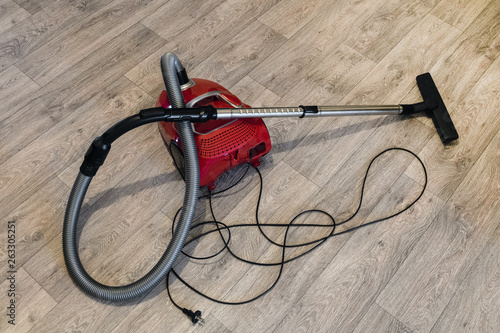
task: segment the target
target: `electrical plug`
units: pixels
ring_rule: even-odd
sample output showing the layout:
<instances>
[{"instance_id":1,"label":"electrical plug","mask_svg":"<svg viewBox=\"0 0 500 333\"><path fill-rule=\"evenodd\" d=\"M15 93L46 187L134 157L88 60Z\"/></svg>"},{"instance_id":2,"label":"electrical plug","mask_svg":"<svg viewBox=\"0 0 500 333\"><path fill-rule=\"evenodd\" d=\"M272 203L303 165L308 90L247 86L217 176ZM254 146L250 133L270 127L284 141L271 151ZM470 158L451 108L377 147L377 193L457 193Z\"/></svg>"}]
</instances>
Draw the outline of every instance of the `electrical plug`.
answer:
<instances>
[{"instance_id":1,"label":"electrical plug","mask_svg":"<svg viewBox=\"0 0 500 333\"><path fill-rule=\"evenodd\" d=\"M204 325L205 321L201 316L202 315L201 311L197 310L198 311L194 312L188 309L184 308L182 310L185 315L190 318L190 319L195 326L198 322L202 327Z\"/></svg>"}]
</instances>

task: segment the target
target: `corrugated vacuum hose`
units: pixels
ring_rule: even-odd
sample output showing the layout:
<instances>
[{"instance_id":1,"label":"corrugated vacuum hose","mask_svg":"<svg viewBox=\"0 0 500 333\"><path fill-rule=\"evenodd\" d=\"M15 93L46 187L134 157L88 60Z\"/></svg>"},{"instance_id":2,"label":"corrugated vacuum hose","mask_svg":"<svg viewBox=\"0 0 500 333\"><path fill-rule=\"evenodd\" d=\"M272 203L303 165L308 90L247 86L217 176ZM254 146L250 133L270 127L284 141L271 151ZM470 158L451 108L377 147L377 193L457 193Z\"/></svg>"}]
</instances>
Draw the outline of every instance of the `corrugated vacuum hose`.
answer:
<instances>
[{"instance_id":1,"label":"corrugated vacuum hose","mask_svg":"<svg viewBox=\"0 0 500 333\"><path fill-rule=\"evenodd\" d=\"M68 272L76 285L87 294L101 300L112 301L119 301L133 299L144 295L150 291L166 277L184 245L187 236L189 232L194 213L199 191L199 168L197 150L191 125L189 121L182 121L178 123L178 128L185 158L185 180L186 184L184 200L179 222L165 251L159 261L147 274L137 281L127 285L114 287L101 284L95 280L86 272L81 263L78 252L77 235L77 227L80 210L86 193L92 179L98 169L103 163L111 147L111 143L126 132L145 124L163 120L159 117L143 117L139 114L127 118L111 127L101 136L95 139L87 152L79 173L72 188L65 214L63 232L63 253ZM165 53L161 60L162 72L169 98L173 108L184 108L185 104L179 82L179 77L185 76L185 71L177 56L171 53Z\"/></svg>"}]
</instances>

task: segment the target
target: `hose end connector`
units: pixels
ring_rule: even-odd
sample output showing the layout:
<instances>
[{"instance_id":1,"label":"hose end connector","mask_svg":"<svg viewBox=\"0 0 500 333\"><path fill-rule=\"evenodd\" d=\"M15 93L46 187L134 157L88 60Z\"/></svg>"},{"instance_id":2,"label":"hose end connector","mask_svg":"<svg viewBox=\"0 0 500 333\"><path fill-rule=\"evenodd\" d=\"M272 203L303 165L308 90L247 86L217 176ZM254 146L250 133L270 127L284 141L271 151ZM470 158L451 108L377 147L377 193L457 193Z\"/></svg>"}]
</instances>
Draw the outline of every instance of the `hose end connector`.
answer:
<instances>
[{"instance_id":1,"label":"hose end connector","mask_svg":"<svg viewBox=\"0 0 500 333\"><path fill-rule=\"evenodd\" d=\"M80 168L81 173L89 177L93 177L97 172L100 166L102 166L111 148L111 144L105 144L102 139L102 137L96 137L88 149L85 155L84 160Z\"/></svg>"}]
</instances>

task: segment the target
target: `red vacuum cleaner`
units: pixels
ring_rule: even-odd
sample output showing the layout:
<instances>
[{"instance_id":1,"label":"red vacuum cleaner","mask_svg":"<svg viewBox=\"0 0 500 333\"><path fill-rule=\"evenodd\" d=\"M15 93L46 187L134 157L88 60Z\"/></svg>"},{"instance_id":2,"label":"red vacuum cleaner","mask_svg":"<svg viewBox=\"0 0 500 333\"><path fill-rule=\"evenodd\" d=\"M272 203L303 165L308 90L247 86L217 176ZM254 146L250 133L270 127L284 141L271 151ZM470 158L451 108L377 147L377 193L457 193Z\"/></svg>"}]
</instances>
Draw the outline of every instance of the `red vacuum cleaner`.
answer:
<instances>
[{"instance_id":1,"label":"red vacuum cleaner","mask_svg":"<svg viewBox=\"0 0 500 333\"><path fill-rule=\"evenodd\" d=\"M269 107L253 108L245 104L223 87L214 82L201 79L189 79L184 68L175 54L167 53L161 58L161 67L166 90L161 93L155 108L146 109L115 124L91 143L72 189L66 210L63 233L63 253L69 274L75 283L87 294L102 300L119 301L136 298L150 291L166 277L185 243L195 211L200 185L213 189L216 180L223 173L240 164L248 163L257 166L261 157L271 150L270 137L262 118L277 117L297 117L302 118L332 116L389 115L396 116L423 113L432 118L441 140L445 144L457 139L458 135L442 99L430 74L426 73L417 77L417 83L423 98L423 102L403 105L325 106ZM137 281L125 286L106 286L96 281L86 273L79 259L77 243L77 224L81 206L91 180L105 160L111 148L112 143L122 135L135 128L158 121L160 132L177 167L186 183L184 201L179 219L167 249L157 264L145 275Z\"/></svg>"},{"instance_id":2,"label":"red vacuum cleaner","mask_svg":"<svg viewBox=\"0 0 500 333\"><path fill-rule=\"evenodd\" d=\"M215 188L215 182L220 175L238 165L249 163L256 167L260 165L260 158L271 150L271 143L269 134L263 120L259 118L249 118L247 119L229 119L213 120L201 123L192 123L197 148L200 171L200 186L207 186L210 191ZM235 108L250 108L250 106L244 103L222 86L212 81L201 79L191 79L181 86L186 106L190 108L194 107ZM175 122L159 122L160 132L177 169L184 179L184 160L180 138ZM155 106L166 108L171 107L166 89L160 95Z\"/></svg>"}]
</instances>

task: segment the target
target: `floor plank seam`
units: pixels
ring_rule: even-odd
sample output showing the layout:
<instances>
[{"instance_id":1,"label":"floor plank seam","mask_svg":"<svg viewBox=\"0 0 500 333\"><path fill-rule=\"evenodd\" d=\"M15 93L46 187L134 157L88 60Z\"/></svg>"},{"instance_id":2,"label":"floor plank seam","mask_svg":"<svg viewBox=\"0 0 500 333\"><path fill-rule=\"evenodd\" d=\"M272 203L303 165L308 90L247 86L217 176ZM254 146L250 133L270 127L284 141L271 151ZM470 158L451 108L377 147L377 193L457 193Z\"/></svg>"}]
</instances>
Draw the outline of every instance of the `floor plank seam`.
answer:
<instances>
[{"instance_id":1,"label":"floor plank seam","mask_svg":"<svg viewBox=\"0 0 500 333\"><path fill-rule=\"evenodd\" d=\"M446 313L446 309L451 305L452 301L462 285L462 284L467 283L468 277L474 269L474 263L478 261L478 258L484 254L482 253L490 247L486 246L494 239L496 229L500 229L500 221L497 223L497 227L493 231L486 242L484 242L483 246L480 250L477 255L473 260L473 262L464 274L463 278L457 285L455 290L451 296L450 296L448 301L446 305L432 326L429 332L433 332L436 326L440 321L441 317Z\"/></svg>"},{"instance_id":2,"label":"floor plank seam","mask_svg":"<svg viewBox=\"0 0 500 333\"><path fill-rule=\"evenodd\" d=\"M471 24L476 21L477 18L481 16L482 13L486 10L493 0L490 0L484 7L482 11L477 14L474 18L470 20L469 24L464 28L462 28L462 29L456 26L451 23L448 23L453 26L459 30L463 32L467 31ZM436 5L437 6L439 3Z\"/></svg>"},{"instance_id":3,"label":"floor plank seam","mask_svg":"<svg viewBox=\"0 0 500 333\"><path fill-rule=\"evenodd\" d=\"M140 25L145 29L149 31L149 32L153 34L160 39L163 40L164 44L151 52L152 54L156 52L158 50L164 47L168 42L166 39L161 36L156 32L145 25L140 21L142 20L138 20L137 22L132 25L132 26L136 24ZM124 76L128 71L122 74ZM139 63L143 61L145 59L142 59ZM117 37L119 35L118 33ZM147 58L146 56L145 58Z\"/></svg>"},{"instance_id":4,"label":"floor plank seam","mask_svg":"<svg viewBox=\"0 0 500 333\"><path fill-rule=\"evenodd\" d=\"M29 76L29 75L24 72L18 67L16 66L17 62L12 65L12 66L16 68L27 77L35 84L37 85L39 89L43 87ZM27 103L28 103L32 100L28 100Z\"/></svg>"},{"instance_id":5,"label":"floor plank seam","mask_svg":"<svg viewBox=\"0 0 500 333\"><path fill-rule=\"evenodd\" d=\"M458 283L453 294L449 298L445 306L437 318L429 332L432 332L447 308L453 299L456 293L459 289L461 285L467 281L467 277L473 268L473 265L471 265L464 274L464 278ZM430 226L439 216L441 211L443 211L444 207L449 206L449 203L454 194L458 189L461 185L458 185L454 192L445 200L439 197L434 194L433 195L444 202L441 208L436 212L436 216L426 229L427 230ZM480 256L488 244L494 236L494 231L489 236L488 241L484 243L477 256L472 260L477 261L479 256ZM395 315L381 305L375 300L375 303L384 309L388 313L394 317L399 320ZM470 169L464 176L460 184L467 178L467 174L472 171L472 165ZM481 157L487 149L486 147L480 155ZM401 267L408 257L408 255L403 261L400 266ZM489 144L492 144L495 137L493 137ZM500 227L500 222L498 222L496 229ZM478 158L474 164L480 159ZM413 332L413 328L409 327ZM407 325L403 323L405 326ZM408 252L411 253L412 251Z\"/></svg>"},{"instance_id":6,"label":"floor plank seam","mask_svg":"<svg viewBox=\"0 0 500 333\"><path fill-rule=\"evenodd\" d=\"M145 95L149 97L151 100L156 101L156 98L152 96L133 81L126 76L124 75L122 75L122 79L124 79L131 83L132 84ZM152 104L150 107L154 107ZM137 110L137 112L140 112L140 110ZM145 107L147 107L146 105Z\"/></svg>"},{"instance_id":7,"label":"floor plank seam","mask_svg":"<svg viewBox=\"0 0 500 333\"><path fill-rule=\"evenodd\" d=\"M24 111L23 108L34 100L39 97L35 97L29 100L24 106L20 108L14 113L5 119L4 121L15 117L19 114ZM35 134L31 137L31 142L25 142L25 146L26 146L33 142L41 136L43 133L43 132ZM122 77L129 70L127 70L113 80L109 82L108 86L111 85ZM53 126L57 125L71 114L69 111L67 114L62 116ZM87 96L87 101L95 97L101 91L96 91ZM93 55L91 54L86 57L82 58L75 66L87 59ZM119 34L109 41L108 42L109 44L113 40L120 37L121 34ZM64 76L66 71L55 78L53 81L57 80L59 77ZM139 63L145 59L141 59L136 62ZM20 152L18 151L11 157L8 159L12 158L16 154ZM7 159L4 163L0 164L0 166L6 163L8 161ZM85 104L85 102L82 102L81 106ZM143 57L146 58L147 56Z\"/></svg>"},{"instance_id":8,"label":"floor plank seam","mask_svg":"<svg viewBox=\"0 0 500 333\"><path fill-rule=\"evenodd\" d=\"M273 90L272 88L263 83L251 74L253 72L251 71L246 75L256 82L261 85L266 89L268 90L282 99L291 89L289 89L286 93L282 95ZM268 58L273 56L274 54L273 52Z\"/></svg>"},{"instance_id":9,"label":"floor plank seam","mask_svg":"<svg viewBox=\"0 0 500 333\"><path fill-rule=\"evenodd\" d=\"M408 258L410 254L413 250L432 223L431 221L421 232L421 235L414 241L412 246L408 249L405 257L404 257L396 268L392 270L392 274L387 278L387 282L383 285L380 285L377 291L372 296L373 301L367 305L365 310L363 316L368 312L369 308L369 304L375 303L382 308L399 322L401 321L394 316L394 315L381 306L376 301L385 288L389 285L392 279L397 272L402 266ZM439 212L442 208L437 211L433 221L438 218ZM342 247L346 246L349 241L349 238ZM405 177L404 171L400 177ZM357 232L362 232L361 229L354 231ZM341 252L340 249L336 256ZM411 180L418 185L413 179ZM407 326L403 324L405 327ZM355 233L350 233L353 234Z\"/></svg>"},{"instance_id":10,"label":"floor plank seam","mask_svg":"<svg viewBox=\"0 0 500 333\"><path fill-rule=\"evenodd\" d=\"M9 219L8 215L14 215L14 214L18 208L25 204L27 201L31 199L32 195L29 196L29 197L22 201L13 209L6 214L5 215L6 218ZM50 180L48 177L47 179L40 184L40 185L36 187L36 189L35 193L38 192L38 188L39 189L46 185ZM2 166L1 164L0 167Z\"/></svg>"},{"instance_id":11,"label":"floor plank seam","mask_svg":"<svg viewBox=\"0 0 500 333\"><path fill-rule=\"evenodd\" d=\"M374 304L379 307L382 311L391 317L393 321L395 321L401 325L403 327L407 329L409 330L407 331L413 332L413 330L409 327L407 326L397 318L386 310L386 309L375 301L374 300Z\"/></svg>"},{"instance_id":12,"label":"floor plank seam","mask_svg":"<svg viewBox=\"0 0 500 333\"><path fill-rule=\"evenodd\" d=\"M40 88L44 87L45 85L41 85L41 84L28 75L25 71L21 70L17 65L22 59L20 59L13 64L17 69L18 69L27 77L33 82ZM30 103L33 100L27 100L26 103L26 105ZM48 84L50 83L49 81L46 85ZM36 99L36 96L35 98L32 99ZM22 107L21 108L22 110Z\"/></svg>"},{"instance_id":13,"label":"floor plank seam","mask_svg":"<svg viewBox=\"0 0 500 333\"><path fill-rule=\"evenodd\" d=\"M62 33L53 32L51 36L42 44L38 45L36 48L30 49L30 53L23 54L22 56L13 62L13 64L16 64L32 54L50 42L60 37ZM31 20L33 23L33 17L41 12L46 13L44 14L49 15L54 14L47 12L46 8L42 8L34 13L22 21L21 21L9 29L10 30L19 26L27 20ZM70 26L72 28L103 8L93 12L89 12L86 16L82 16L79 21L75 22L74 24ZM34 83L38 83L32 79ZM35 18L38 19L38 17ZM37 15L40 16L42 15Z\"/></svg>"},{"instance_id":14,"label":"floor plank seam","mask_svg":"<svg viewBox=\"0 0 500 333\"><path fill-rule=\"evenodd\" d=\"M44 9L42 8L41 8L36 11L31 11L30 12L29 7L23 6L22 0L21 3L17 0L11 0L13 1L17 4L22 8L32 15L33 15L39 12L40 11Z\"/></svg>"},{"instance_id":15,"label":"floor plank seam","mask_svg":"<svg viewBox=\"0 0 500 333\"><path fill-rule=\"evenodd\" d=\"M44 287L40 282L36 280L26 268L24 268L24 264L20 267L23 268L26 274L31 277L50 298L52 300L56 303L56 307L59 302L56 301ZM55 309L55 306L54 307Z\"/></svg>"},{"instance_id":16,"label":"floor plank seam","mask_svg":"<svg viewBox=\"0 0 500 333\"><path fill-rule=\"evenodd\" d=\"M333 260L339 256L339 252L340 254L345 246L346 247L349 242L349 241L356 232L361 232L361 229L349 233L349 238L345 240L335 255L331 258L330 262L326 265L318 276L317 278L319 278L322 274L329 266ZM379 295L387 285L390 281L391 279L389 278L387 283L382 287L381 287L377 293L372 296L373 300L373 304L375 301ZM274 333L283 323L287 318L287 317L286 313L281 320L276 325L272 331ZM302 298L307 292L308 291L315 286L312 282L311 285L301 294L299 299L303 299ZM361 317L363 317L368 311L369 307L367 305L366 309ZM397 270L398 269L395 269L393 274L392 275L393 277ZM333 236L333 240L335 239ZM410 253L411 251L407 252ZM415 244L417 243L416 241Z\"/></svg>"},{"instance_id":17,"label":"floor plank seam","mask_svg":"<svg viewBox=\"0 0 500 333\"><path fill-rule=\"evenodd\" d=\"M439 198L444 201L444 205L448 205L449 202L454 195L460 187L463 182L467 179L467 177L481 157L485 152L489 146L490 145L494 143L495 138L500 135L496 134L498 135L493 136L485 147L485 148L477 158L470 166L468 171L464 174L461 180L457 185L455 189L449 194L448 198Z\"/></svg>"}]
</instances>

